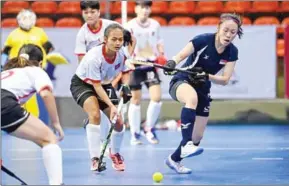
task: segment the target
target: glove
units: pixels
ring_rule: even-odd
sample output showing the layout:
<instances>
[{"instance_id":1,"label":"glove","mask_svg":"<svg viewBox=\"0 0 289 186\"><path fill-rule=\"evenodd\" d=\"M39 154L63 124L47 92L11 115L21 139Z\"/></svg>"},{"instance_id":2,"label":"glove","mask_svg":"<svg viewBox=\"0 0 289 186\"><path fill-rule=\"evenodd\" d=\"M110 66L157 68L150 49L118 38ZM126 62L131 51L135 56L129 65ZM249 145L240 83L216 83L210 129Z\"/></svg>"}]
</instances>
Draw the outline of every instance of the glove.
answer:
<instances>
[{"instance_id":1,"label":"glove","mask_svg":"<svg viewBox=\"0 0 289 186\"><path fill-rule=\"evenodd\" d=\"M130 101L131 97L132 97L131 92L131 91L128 85L122 85L122 91L123 103L125 104Z\"/></svg>"},{"instance_id":2,"label":"glove","mask_svg":"<svg viewBox=\"0 0 289 186\"><path fill-rule=\"evenodd\" d=\"M166 64L163 66L167 68L164 69L164 74L167 75L174 75L175 73L173 69L176 67L176 62L173 60L168 60Z\"/></svg>"},{"instance_id":3,"label":"glove","mask_svg":"<svg viewBox=\"0 0 289 186\"><path fill-rule=\"evenodd\" d=\"M128 46L128 45L132 44L132 37L130 31L129 31L125 29L124 30L124 46Z\"/></svg>"},{"instance_id":4,"label":"glove","mask_svg":"<svg viewBox=\"0 0 289 186\"><path fill-rule=\"evenodd\" d=\"M190 84L193 86L200 86L207 82L209 78L209 75L203 71L202 73L196 73L196 75L189 75Z\"/></svg>"}]
</instances>

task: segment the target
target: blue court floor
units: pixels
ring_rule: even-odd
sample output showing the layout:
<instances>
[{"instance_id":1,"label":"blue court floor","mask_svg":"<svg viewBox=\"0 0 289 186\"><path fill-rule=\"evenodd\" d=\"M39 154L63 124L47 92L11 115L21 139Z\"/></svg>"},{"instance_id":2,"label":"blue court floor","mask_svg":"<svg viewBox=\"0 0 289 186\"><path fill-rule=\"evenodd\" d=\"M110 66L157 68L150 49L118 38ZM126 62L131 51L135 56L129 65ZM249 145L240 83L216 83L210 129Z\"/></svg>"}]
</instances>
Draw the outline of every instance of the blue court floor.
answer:
<instances>
[{"instance_id":1,"label":"blue court floor","mask_svg":"<svg viewBox=\"0 0 289 186\"><path fill-rule=\"evenodd\" d=\"M204 139L201 144L205 150L202 155L184 160L184 164L188 167L193 169L193 173L189 175L179 175L167 168L164 164L164 160L177 146L181 137L181 133L174 131L158 131L159 137L161 141L159 145L150 145L143 139L145 144L141 146L130 146L129 141L129 132L126 132L122 151L124 156L127 168L124 172L117 172L111 168L111 161L107 158L107 170L101 173L94 173L90 171L90 164L85 133L84 129L65 129L65 140L60 144L63 150L64 184L69 185L153 185L152 174L157 171L162 172L164 176L163 185L172 184L180 185L207 184L264 184L268 185L289 183L289 126L279 125L209 125L206 131ZM2 156L4 165L29 184L40 185L48 184L42 160L42 156L40 148L30 142L20 140L2 133ZM2 172L2 185L14 185L19 183Z\"/></svg>"}]
</instances>

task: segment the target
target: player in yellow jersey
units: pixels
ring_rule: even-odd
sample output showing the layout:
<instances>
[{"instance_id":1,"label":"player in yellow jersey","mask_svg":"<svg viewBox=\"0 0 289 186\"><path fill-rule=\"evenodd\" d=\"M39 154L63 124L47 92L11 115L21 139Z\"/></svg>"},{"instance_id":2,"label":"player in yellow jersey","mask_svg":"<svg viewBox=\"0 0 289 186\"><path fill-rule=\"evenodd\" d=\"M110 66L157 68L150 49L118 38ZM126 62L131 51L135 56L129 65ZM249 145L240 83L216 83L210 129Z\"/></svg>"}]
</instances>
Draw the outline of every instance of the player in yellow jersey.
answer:
<instances>
[{"instance_id":1,"label":"player in yellow jersey","mask_svg":"<svg viewBox=\"0 0 289 186\"><path fill-rule=\"evenodd\" d=\"M32 10L24 9L19 12L17 16L17 20L19 27L15 29L11 32L7 38L2 51L2 54L9 56L9 59L11 59L18 56L19 50L24 44L34 44L40 47L43 52L44 56L43 64L45 69L47 65L46 58L46 54L54 49L52 43L48 39L47 35L43 29L35 26L36 22L36 15ZM37 99L37 96L33 96L24 106L27 110L35 116L40 117L39 107ZM43 116L46 118L48 117Z\"/></svg>"}]
</instances>

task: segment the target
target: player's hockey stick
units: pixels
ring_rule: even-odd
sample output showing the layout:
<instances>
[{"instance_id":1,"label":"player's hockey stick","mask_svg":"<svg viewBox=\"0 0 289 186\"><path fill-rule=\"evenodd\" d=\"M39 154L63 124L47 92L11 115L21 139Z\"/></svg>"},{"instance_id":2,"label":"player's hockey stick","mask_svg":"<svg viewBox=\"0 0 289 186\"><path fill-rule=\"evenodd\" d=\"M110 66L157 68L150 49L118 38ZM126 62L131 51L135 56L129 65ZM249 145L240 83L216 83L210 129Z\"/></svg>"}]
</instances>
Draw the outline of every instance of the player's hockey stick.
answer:
<instances>
[{"instance_id":1,"label":"player's hockey stick","mask_svg":"<svg viewBox=\"0 0 289 186\"><path fill-rule=\"evenodd\" d=\"M166 70L182 72L187 73L194 76L198 74L198 73L202 73L202 68L200 68L196 67L191 69L185 68L171 68L155 63L143 61L132 59L127 59L126 63L127 62L132 64L148 66L159 68Z\"/></svg>"},{"instance_id":2,"label":"player's hockey stick","mask_svg":"<svg viewBox=\"0 0 289 186\"><path fill-rule=\"evenodd\" d=\"M10 176L14 178L20 182L21 182L21 185L27 185L27 183L26 183L12 172L2 165L1 166L1 170Z\"/></svg>"},{"instance_id":3,"label":"player's hockey stick","mask_svg":"<svg viewBox=\"0 0 289 186\"><path fill-rule=\"evenodd\" d=\"M111 135L115 126L115 125L117 121L117 115L118 115L120 114L124 103L124 99L122 97L119 102L117 110L117 114L116 117L115 115L111 122L111 126L109 130L108 134L104 143L103 144L102 150L100 156L98 166L98 172L102 172L102 171L106 170L106 166L105 162L103 162L104 155L107 147L110 141Z\"/></svg>"}]
</instances>

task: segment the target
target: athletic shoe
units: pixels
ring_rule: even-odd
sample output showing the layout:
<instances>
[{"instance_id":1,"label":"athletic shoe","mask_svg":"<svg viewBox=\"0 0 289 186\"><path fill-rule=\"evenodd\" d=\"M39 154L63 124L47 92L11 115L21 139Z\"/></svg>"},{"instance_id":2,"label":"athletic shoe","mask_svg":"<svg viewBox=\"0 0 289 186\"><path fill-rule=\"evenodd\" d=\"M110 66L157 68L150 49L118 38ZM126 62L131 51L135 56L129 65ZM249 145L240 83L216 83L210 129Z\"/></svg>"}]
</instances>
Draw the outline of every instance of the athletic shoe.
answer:
<instances>
[{"instance_id":1,"label":"athletic shoe","mask_svg":"<svg viewBox=\"0 0 289 186\"><path fill-rule=\"evenodd\" d=\"M171 159L171 154L165 161L165 163L169 168L173 170L179 174L191 174L192 172L192 170L188 168L187 168L180 164L180 162L176 162Z\"/></svg>"},{"instance_id":2,"label":"athletic shoe","mask_svg":"<svg viewBox=\"0 0 289 186\"><path fill-rule=\"evenodd\" d=\"M186 158L199 155L200 154L204 151L204 149L200 147L194 145L192 141L188 141L186 145L185 146L181 146L181 153L180 157L182 158Z\"/></svg>"}]
</instances>

